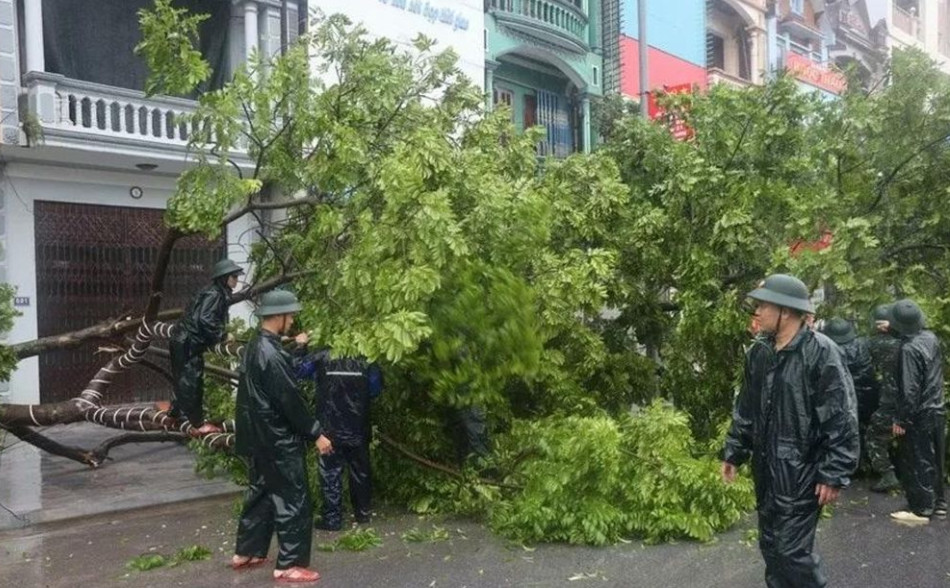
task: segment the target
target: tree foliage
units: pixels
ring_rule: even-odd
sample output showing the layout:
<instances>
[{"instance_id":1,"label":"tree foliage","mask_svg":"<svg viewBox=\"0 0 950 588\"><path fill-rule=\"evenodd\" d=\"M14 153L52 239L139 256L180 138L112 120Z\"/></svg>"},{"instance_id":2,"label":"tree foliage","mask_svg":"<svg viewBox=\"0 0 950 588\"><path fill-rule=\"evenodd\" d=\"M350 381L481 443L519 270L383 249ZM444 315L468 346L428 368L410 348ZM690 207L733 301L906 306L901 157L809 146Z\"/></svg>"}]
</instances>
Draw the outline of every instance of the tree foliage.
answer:
<instances>
[{"instance_id":1,"label":"tree foliage","mask_svg":"<svg viewBox=\"0 0 950 588\"><path fill-rule=\"evenodd\" d=\"M481 94L457 69L454 55L420 36L410 51L369 35L340 16L330 16L282 56L257 55L221 89L201 96L189 139L196 164L182 175L165 219L173 229L216 235L224 221L252 212L262 227L253 255L257 276L299 275L292 285L304 305L299 322L317 344L382 362L386 369L387 389L374 406L374 469L379 495L419 512L454 512L482 516L498 531L517 540L604 544L629 536L654 541L683 537L705 540L734 523L753 501L748 479L728 488L719 482L716 452L729 411L747 337L743 295L770 271L789 271L825 293L820 315L842 314L863 321L872 304L903 295L918 297L938 333L949 335L947 286L950 99L947 81L916 51L895 52L888 84L826 103L782 76L763 87L741 90L718 85L707 93L666 97L666 106L696 131L688 142L616 105L598 110L605 141L596 153L540 162L535 153L542 130L515 131L509 111L483 112ZM159 5L142 19L152 67L167 80L198 80L202 69L176 38L162 39L188 16ZM451 464L457 455L446 426L455 410L484 410L494 452L440 472L417 466L426 461ZM210 389L211 414L224 419L234 410L230 389ZM813 241L832 233L831 247L792 254L790 246ZM392 438L416 454L415 463L393 448ZM202 455L205 467L239 467Z\"/></svg>"}]
</instances>

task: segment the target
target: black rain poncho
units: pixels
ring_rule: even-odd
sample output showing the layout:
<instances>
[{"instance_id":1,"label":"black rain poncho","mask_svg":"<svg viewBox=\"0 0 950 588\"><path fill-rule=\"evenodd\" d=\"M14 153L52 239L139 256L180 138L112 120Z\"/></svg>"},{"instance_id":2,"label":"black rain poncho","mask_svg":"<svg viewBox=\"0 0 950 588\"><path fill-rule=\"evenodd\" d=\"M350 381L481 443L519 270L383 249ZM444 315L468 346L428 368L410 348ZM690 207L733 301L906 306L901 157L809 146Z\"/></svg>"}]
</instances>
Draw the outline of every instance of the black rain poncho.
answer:
<instances>
[{"instance_id":1,"label":"black rain poncho","mask_svg":"<svg viewBox=\"0 0 950 588\"><path fill-rule=\"evenodd\" d=\"M249 485L239 525L236 551L238 555L260 557L266 556L272 533L276 531L278 539L277 570L309 565L312 535L312 505L306 471L305 456L323 430L298 392L291 356L282 348L278 335L263 331L248 343L242 363L237 397L235 450L240 455L247 457L250 465Z\"/></svg>"},{"instance_id":2,"label":"black rain poncho","mask_svg":"<svg viewBox=\"0 0 950 588\"><path fill-rule=\"evenodd\" d=\"M725 443L724 460L737 466L751 459L759 519L760 547L766 563L766 582L769 587L805 588L825 585L813 547L819 509L815 488L818 483L840 488L847 486L858 462L859 438L854 388L841 351L830 339L807 328L803 328L785 348L777 352L770 341L759 337L746 355L744 381L734 409L733 422Z\"/></svg>"},{"instance_id":3,"label":"black rain poncho","mask_svg":"<svg viewBox=\"0 0 950 588\"><path fill-rule=\"evenodd\" d=\"M910 509L920 516L930 516L936 507L946 508L944 489L944 479L946 428L945 405L941 347L938 338L930 331L925 330L913 336L903 338L900 347L897 376L896 405L896 421L907 431L900 444L903 467L902 480Z\"/></svg>"},{"instance_id":4,"label":"black rain poncho","mask_svg":"<svg viewBox=\"0 0 950 588\"><path fill-rule=\"evenodd\" d=\"M879 386L875 376L873 363L867 338L860 337L840 346L845 355L845 363L853 380L858 408L859 422L865 424L869 422L872 414L877 410L879 403Z\"/></svg>"},{"instance_id":5,"label":"black rain poncho","mask_svg":"<svg viewBox=\"0 0 950 588\"><path fill-rule=\"evenodd\" d=\"M225 339L230 297L230 290L219 280L196 295L192 300L182 319L178 322L169 343L170 359L174 382L175 396L172 406L172 416L179 417L182 413L194 427L200 427L204 421L203 402L203 387L204 353L213 346Z\"/></svg>"}]
</instances>

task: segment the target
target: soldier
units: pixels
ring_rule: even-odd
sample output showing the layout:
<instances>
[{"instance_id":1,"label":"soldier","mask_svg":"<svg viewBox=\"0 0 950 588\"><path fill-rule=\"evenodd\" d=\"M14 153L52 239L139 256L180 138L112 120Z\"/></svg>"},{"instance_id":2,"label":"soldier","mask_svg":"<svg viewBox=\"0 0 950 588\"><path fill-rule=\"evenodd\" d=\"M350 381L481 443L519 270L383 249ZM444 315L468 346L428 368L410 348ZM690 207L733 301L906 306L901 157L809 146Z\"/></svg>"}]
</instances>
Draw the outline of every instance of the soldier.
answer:
<instances>
[{"instance_id":1,"label":"soldier","mask_svg":"<svg viewBox=\"0 0 950 588\"><path fill-rule=\"evenodd\" d=\"M858 459L858 428L854 388L840 349L831 340L807 327L806 317L814 312L806 286L795 277L779 274L768 277L749 297L757 302L756 316L762 332L746 355L743 385L737 398L732 423L723 454L722 477L727 484L733 481L738 467L752 457L760 536L759 543L766 565L765 581L768 587L808 588L826 586L817 555L813 553L815 534L821 506L836 501L840 490L848 485Z\"/></svg>"},{"instance_id":2,"label":"soldier","mask_svg":"<svg viewBox=\"0 0 950 588\"><path fill-rule=\"evenodd\" d=\"M866 434L867 443L866 447L871 469L880 479L870 487L873 492L887 492L900 487L890 455L889 449L893 438L892 427L896 417L896 409L895 405L897 366L900 347L900 341L891 333L890 320L891 304L878 305L874 310L872 316L874 332L870 338L869 345L876 377L880 389L878 409L872 415Z\"/></svg>"},{"instance_id":3,"label":"soldier","mask_svg":"<svg viewBox=\"0 0 950 588\"><path fill-rule=\"evenodd\" d=\"M877 410L879 402L879 386L875 376L868 341L865 337L859 337L853 323L843 318L832 318L821 331L838 345L844 353L846 366L853 380L857 402L859 427L861 434L861 460L867 460L867 451L866 430L873 414Z\"/></svg>"},{"instance_id":4,"label":"soldier","mask_svg":"<svg viewBox=\"0 0 950 588\"><path fill-rule=\"evenodd\" d=\"M273 532L277 533L278 551L274 579L285 582L316 582L320 577L317 572L308 569L311 553L313 513L305 460L308 445L314 443L321 456L329 455L333 449L331 441L323 435L321 424L311 414L298 391L291 356L281 347L281 335L289 331L300 306L292 292L274 291L263 295L257 314L261 319L261 330L247 345L241 367L236 410L236 453L247 459L249 484L238 528L235 552L231 565L235 570L264 564ZM306 334L297 337L298 343L306 343Z\"/></svg>"},{"instance_id":5,"label":"soldier","mask_svg":"<svg viewBox=\"0 0 950 588\"><path fill-rule=\"evenodd\" d=\"M203 388L204 353L216 344L225 340L231 294L238 282L238 276L245 272L229 258L217 262L212 271L212 284L196 295L174 330L169 344L170 358L175 391L175 396L171 404L170 417L179 418L183 415L192 427L188 432L195 436L221 432L220 428L204 421L203 400Z\"/></svg>"},{"instance_id":6,"label":"soldier","mask_svg":"<svg viewBox=\"0 0 950 588\"><path fill-rule=\"evenodd\" d=\"M947 505L944 490L944 466L946 445L946 420L941 347L937 336L925 328L923 313L914 301L905 299L895 303L891 311L890 327L901 337L897 376L896 415L892 428L894 435L901 438L899 443L902 466L902 480L908 504L908 509L895 512L890 515L896 521L909 524L926 524L932 516L947 518Z\"/></svg>"}]
</instances>

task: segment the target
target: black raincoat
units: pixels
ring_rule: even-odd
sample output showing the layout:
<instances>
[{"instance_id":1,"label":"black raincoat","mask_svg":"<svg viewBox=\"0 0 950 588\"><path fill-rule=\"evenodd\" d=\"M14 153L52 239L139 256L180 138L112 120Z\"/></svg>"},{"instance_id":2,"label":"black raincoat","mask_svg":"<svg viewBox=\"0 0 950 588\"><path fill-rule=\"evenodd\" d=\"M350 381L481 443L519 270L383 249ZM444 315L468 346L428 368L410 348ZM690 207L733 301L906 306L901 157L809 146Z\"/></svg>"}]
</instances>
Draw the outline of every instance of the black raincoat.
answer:
<instances>
[{"instance_id":1,"label":"black raincoat","mask_svg":"<svg viewBox=\"0 0 950 588\"><path fill-rule=\"evenodd\" d=\"M371 511L372 491L369 446L371 437L370 408L371 400L381 392L382 376L378 366L359 358L333 358L328 351L324 350L304 358L296 370L299 378L314 378L316 385L316 413L324 428L324 433L333 443L334 453L320 456L319 467L323 497L322 523L324 528L339 528L343 523L342 501L344 468L348 473L348 485L352 507L358 521L367 521Z\"/></svg>"},{"instance_id":2,"label":"black raincoat","mask_svg":"<svg viewBox=\"0 0 950 588\"><path fill-rule=\"evenodd\" d=\"M322 433L321 425L312 415L297 388L291 355L282 349L280 337L265 330L248 343L240 371L236 416L236 453L248 458L250 483L239 523L236 555L262 557L266 555L272 534L276 530L278 541L277 569L309 566L313 516L305 462L306 453Z\"/></svg>"},{"instance_id":3,"label":"black raincoat","mask_svg":"<svg viewBox=\"0 0 950 588\"><path fill-rule=\"evenodd\" d=\"M194 427L200 427L204 421L203 402L203 387L204 353L213 346L225 339L230 297L230 291L220 279L196 295L174 331L170 343L170 360L175 387L175 397L172 403L172 416L177 417L183 414Z\"/></svg>"},{"instance_id":4,"label":"black raincoat","mask_svg":"<svg viewBox=\"0 0 950 588\"><path fill-rule=\"evenodd\" d=\"M744 382L735 405L733 423L725 443L724 460L737 466L751 458L759 518L760 546L766 565L766 584L770 587L806 588L825 585L813 547L819 511L815 490L818 483L840 488L847 486L857 465L859 440L854 387L840 348L822 334L803 328L785 348L777 352L769 340L758 338L746 356Z\"/></svg>"},{"instance_id":5,"label":"black raincoat","mask_svg":"<svg viewBox=\"0 0 950 588\"><path fill-rule=\"evenodd\" d=\"M906 435L901 441L901 453L904 464L902 480L910 509L920 516L931 516L935 507L946 508L944 488L945 445L946 439L945 403L941 348L939 341L932 332L925 330L916 335L903 339L900 347L897 377L896 406L896 422L906 430Z\"/></svg>"},{"instance_id":6,"label":"black raincoat","mask_svg":"<svg viewBox=\"0 0 950 588\"><path fill-rule=\"evenodd\" d=\"M879 386L875 376L873 363L867 338L860 337L840 346L845 355L845 363L853 379L858 409L859 423L866 424L870 421L871 416L877 409L879 402Z\"/></svg>"}]
</instances>

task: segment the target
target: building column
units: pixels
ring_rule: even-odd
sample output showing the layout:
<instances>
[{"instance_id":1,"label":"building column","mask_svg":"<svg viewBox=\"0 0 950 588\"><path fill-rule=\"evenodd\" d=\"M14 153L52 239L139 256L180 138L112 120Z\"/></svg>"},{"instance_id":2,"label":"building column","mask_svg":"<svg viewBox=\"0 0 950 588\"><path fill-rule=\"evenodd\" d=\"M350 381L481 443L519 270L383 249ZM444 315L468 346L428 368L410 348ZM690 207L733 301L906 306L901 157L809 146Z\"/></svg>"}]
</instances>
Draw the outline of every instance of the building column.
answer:
<instances>
[{"instance_id":1,"label":"building column","mask_svg":"<svg viewBox=\"0 0 950 588\"><path fill-rule=\"evenodd\" d=\"M248 0L244 4L244 27L245 49L245 59L249 60L253 52L258 49L259 45L258 20L258 7L256 1Z\"/></svg>"},{"instance_id":2,"label":"building column","mask_svg":"<svg viewBox=\"0 0 950 588\"><path fill-rule=\"evenodd\" d=\"M25 32L26 68L27 72L45 72L45 62L42 5L42 0L24 0L24 24Z\"/></svg>"},{"instance_id":3,"label":"building column","mask_svg":"<svg viewBox=\"0 0 950 588\"><path fill-rule=\"evenodd\" d=\"M761 37L762 39L762 31L754 26L747 29L749 37L750 80L753 84L758 85L762 84L764 71L768 69L767 59L763 59Z\"/></svg>"},{"instance_id":4,"label":"building column","mask_svg":"<svg viewBox=\"0 0 950 588\"><path fill-rule=\"evenodd\" d=\"M486 59L484 67L485 74L485 106L487 111L490 112L494 110L494 72L500 64Z\"/></svg>"},{"instance_id":5,"label":"building column","mask_svg":"<svg viewBox=\"0 0 950 588\"><path fill-rule=\"evenodd\" d=\"M591 123L591 108L590 97L586 94L582 96L582 112L583 120L582 124L583 148L583 153L590 153L592 148L591 141L592 132Z\"/></svg>"}]
</instances>

